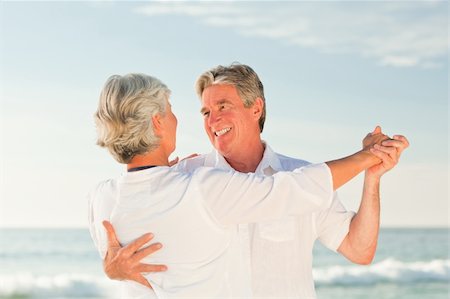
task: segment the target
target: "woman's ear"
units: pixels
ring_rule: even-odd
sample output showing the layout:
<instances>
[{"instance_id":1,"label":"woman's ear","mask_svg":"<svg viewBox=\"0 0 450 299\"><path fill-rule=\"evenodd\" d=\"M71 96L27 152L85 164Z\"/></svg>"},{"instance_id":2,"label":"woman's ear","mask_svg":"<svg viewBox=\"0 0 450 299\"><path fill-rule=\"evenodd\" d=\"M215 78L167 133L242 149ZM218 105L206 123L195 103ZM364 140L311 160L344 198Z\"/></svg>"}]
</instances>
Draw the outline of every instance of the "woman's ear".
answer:
<instances>
[{"instance_id":1,"label":"woman's ear","mask_svg":"<svg viewBox=\"0 0 450 299\"><path fill-rule=\"evenodd\" d=\"M163 132L162 123L161 115L157 114L151 117L151 118L153 129L154 132L156 136L162 136L162 130Z\"/></svg>"}]
</instances>

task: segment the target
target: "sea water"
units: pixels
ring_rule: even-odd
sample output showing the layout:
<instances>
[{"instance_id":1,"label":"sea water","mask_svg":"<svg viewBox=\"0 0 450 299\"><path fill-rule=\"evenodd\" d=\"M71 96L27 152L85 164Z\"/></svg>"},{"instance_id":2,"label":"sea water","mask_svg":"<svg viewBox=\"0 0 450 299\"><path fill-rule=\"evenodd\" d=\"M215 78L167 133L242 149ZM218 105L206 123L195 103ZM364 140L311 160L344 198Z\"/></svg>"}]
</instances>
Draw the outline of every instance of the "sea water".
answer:
<instances>
[{"instance_id":1,"label":"sea water","mask_svg":"<svg viewBox=\"0 0 450 299\"><path fill-rule=\"evenodd\" d=\"M381 229L376 258L371 266L362 266L349 263L343 257L324 248L318 242L314 250L314 268L313 272L318 299L357 299L449 299L450 266L449 253L449 229ZM102 271L102 264L99 256L94 247L87 229L0 229L0 298L40 298L44 299L89 298L119 298L119 283L106 278Z\"/></svg>"},{"instance_id":2,"label":"sea water","mask_svg":"<svg viewBox=\"0 0 450 299\"><path fill-rule=\"evenodd\" d=\"M370 266L363 266L351 264L338 254L333 253L316 243L314 255L314 268L313 272L315 280L318 299L344 298L379 299L449 299L450 272L449 245L450 229L381 229L376 257Z\"/></svg>"}]
</instances>

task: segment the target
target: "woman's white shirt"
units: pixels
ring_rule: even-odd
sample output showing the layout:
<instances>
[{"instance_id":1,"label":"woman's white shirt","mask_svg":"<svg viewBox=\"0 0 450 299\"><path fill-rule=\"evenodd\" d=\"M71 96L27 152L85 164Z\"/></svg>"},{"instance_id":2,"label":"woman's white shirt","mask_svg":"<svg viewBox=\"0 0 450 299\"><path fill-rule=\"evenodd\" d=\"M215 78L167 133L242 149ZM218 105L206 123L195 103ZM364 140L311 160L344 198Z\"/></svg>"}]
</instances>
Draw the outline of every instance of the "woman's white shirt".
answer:
<instances>
[{"instance_id":1,"label":"woman's white shirt","mask_svg":"<svg viewBox=\"0 0 450 299\"><path fill-rule=\"evenodd\" d=\"M261 176L205 167L201 167L190 173L183 172L167 167L159 167L124 174L120 178L100 183L90 194L90 209L89 214L91 235L103 258L107 248L107 239L102 223L103 219L111 221L122 245L126 245L143 234L151 232L156 236L151 242L161 242L164 247L141 262L152 264L166 264L169 271L145 275L155 292L134 282L125 282L125 296L132 298L176 298L185 297L224 298L251 297L252 293L249 274L238 246L239 241L237 224L274 220L290 215L299 215L319 211L329 207L333 197L332 178L328 167L324 163L308 165L290 172L280 172L270 176Z\"/></svg>"}]
</instances>

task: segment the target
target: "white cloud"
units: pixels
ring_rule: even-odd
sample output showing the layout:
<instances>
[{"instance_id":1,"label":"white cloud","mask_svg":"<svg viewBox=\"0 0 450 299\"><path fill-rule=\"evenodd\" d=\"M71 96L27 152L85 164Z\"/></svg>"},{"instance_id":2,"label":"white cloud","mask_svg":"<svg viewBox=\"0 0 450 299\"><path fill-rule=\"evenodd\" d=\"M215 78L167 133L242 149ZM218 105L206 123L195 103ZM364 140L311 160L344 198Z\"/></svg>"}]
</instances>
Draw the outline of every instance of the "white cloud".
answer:
<instances>
[{"instance_id":1,"label":"white cloud","mask_svg":"<svg viewBox=\"0 0 450 299\"><path fill-rule=\"evenodd\" d=\"M239 8L237 8L230 3L223 3L213 4L206 2L188 3L190 2L173 2L170 1L166 2L155 2L144 5L139 7L135 9L135 12L151 16L154 15L175 14L193 16L222 15L233 15L239 13Z\"/></svg>"},{"instance_id":2,"label":"white cloud","mask_svg":"<svg viewBox=\"0 0 450 299\"><path fill-rule=\"evenodd\" d=\"M437 1L419 2L344 2L285 2L281 3L265 2L222 2L218 3L206 2L166 2L150 3L136 8L134 12L151 16L173 14L193 17L210 26L230 28L242 35L272 39L302 47L312 48L324 53L338 53L357 54L367 58L374 59L381 65L400 67L439 67L446 58L448 50L447 17L445 7L446 3Z\"/></svg>"}]
</instances>

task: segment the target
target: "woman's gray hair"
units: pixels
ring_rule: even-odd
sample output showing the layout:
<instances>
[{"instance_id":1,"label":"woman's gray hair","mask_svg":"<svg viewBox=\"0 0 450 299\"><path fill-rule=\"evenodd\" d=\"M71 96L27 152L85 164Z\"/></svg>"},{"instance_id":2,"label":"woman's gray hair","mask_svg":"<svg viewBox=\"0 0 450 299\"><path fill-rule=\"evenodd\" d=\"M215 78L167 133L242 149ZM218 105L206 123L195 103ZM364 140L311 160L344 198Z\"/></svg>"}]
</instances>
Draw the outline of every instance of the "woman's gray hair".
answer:
<instances>
[{"instance_id":1,"label":"woman's gray hair","mask_svg":"<svg viewBox=\"0 0 450 299\"><path fill-rule=\"evenodd\" d=\"M151 117L157 114L165 115L167 102L170 95L170 91L165 84L158 79L144 74L128 74L123 76L118 75L114 75L109 78L105 84L101 93L97 112L95 114L95 121L98 135L97 144L102 147L106 147L119 163L128 164L134 156L150 152L159 146L159 137L154 134Z\"/></svg>"},{"instance_id":2,"label":"woman's gray hair","mask_svg":"<svg viewBox=\"0 0 450 299\"><path fill-rule=\"evenodd\" d=\"M261 98L264 104L262 113L259 122L260 131L263 132L266 114L266 109L263 85L255 71L249 66L237 63L234 63L229 66L222 66L220 65L203 73L196 81L195 87L197 95L201 98L204 90L211 85L220 84L226 84L235 86L239 95L241 98L245 107L251 107L257 98Z\"/></svg>"}]
</instances>

